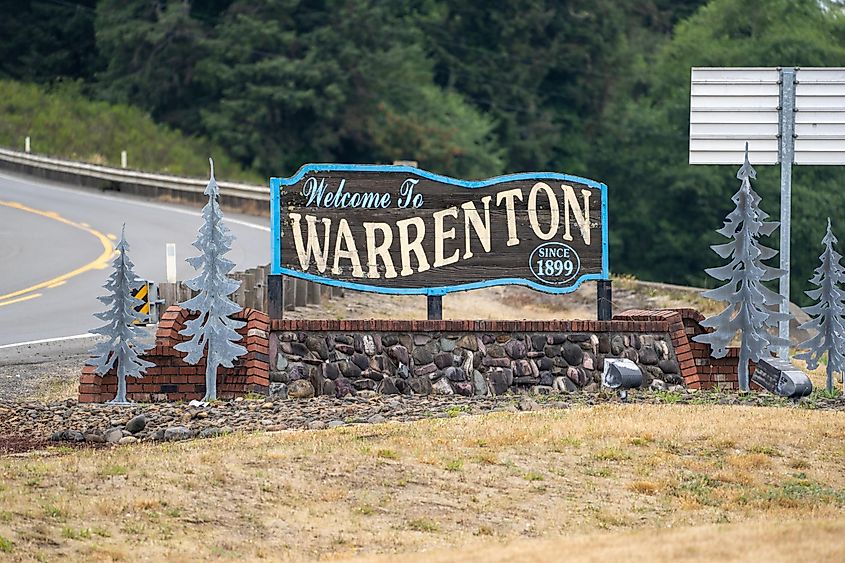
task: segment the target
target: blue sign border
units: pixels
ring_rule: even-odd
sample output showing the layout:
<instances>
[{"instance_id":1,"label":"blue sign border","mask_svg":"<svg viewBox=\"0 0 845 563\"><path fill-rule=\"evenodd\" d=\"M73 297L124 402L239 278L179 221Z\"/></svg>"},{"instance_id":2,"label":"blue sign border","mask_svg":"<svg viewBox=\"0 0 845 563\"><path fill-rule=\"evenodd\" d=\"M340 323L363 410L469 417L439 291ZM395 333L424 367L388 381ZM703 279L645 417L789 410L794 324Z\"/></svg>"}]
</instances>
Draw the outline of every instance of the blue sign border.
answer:
<instances>
[{"instance_id":1,"label":"blue sign border","mask_svg":"<svg viewBox=\"0 0 845 563\"><path fill-rule=\"evenodd\" d=\"M270 177L271 205L271 257L271 274L290 276L327 285L354 290L388 294L441 296L448 293L501 285L522 285L545 293L562 294L573 292L586 280L606 280L610 278L608 249L607 188L605 184L577 176L557 173L520 173L505 175L478 181L462 180L440 175L409 166L397 165L323 164L308 164L303 166L290 178ZM570 286L563 288L555 288L522 278L501 278L459 285L424 288L391 288L331 279L281 267L281 226L280 191L282 187L297 184L306 174L327 171L410 173L430 180L471 189L487 187L509 181L526 180L559 180L576 182L601 190L602 244L602 272L598 274L583 274Z\"/></svg>"}]
</instances>

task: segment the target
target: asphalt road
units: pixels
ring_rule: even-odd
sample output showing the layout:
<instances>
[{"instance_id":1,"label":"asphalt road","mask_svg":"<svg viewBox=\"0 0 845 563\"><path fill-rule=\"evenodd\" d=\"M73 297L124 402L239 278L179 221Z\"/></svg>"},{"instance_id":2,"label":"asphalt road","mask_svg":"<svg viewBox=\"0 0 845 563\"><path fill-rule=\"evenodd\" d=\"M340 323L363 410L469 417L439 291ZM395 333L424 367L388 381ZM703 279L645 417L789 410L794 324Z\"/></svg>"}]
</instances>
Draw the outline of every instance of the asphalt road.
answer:
<instances>
[{"instance_id":1,"label":"asphalt road","mask_svg":"<svg viewBox=\"0 0 845 563\"><path fill-rule=\"evenodd\" d=\"M166 278L165 248L167 243L175 243L177 255L177 279L188 279L195 272L184 259L198 252L191 246L201 221L199 208L155 202L128 196L109 195L95 190L69 187L30 177L0 171L0 346L32 341L84 334L103 323L92 315L104 308L96 298L104 293L102 286L109 274L113 248L124 222L132 260L140 277L161 282ZM234 247L227 256L237 264L237 269L245 269L269 262L270 249L269 220L260 218L226 213L227 224L236 236Z\"/></svg>"}]
</instances>

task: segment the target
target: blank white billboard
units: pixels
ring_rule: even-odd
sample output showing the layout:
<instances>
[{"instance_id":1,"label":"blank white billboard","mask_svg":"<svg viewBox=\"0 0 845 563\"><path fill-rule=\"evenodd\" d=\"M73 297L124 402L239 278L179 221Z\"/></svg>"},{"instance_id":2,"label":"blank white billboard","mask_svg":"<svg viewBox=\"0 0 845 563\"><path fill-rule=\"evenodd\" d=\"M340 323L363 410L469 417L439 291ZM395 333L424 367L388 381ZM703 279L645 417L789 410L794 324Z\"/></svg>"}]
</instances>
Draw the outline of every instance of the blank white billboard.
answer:
<instances>
[{"instance_id":1,"label":"blank white billboard","mask_svg":"<svg viewBox=\"0 0 845 563\"><path fill-rule=\"evenodd\" d=\"M778 164L780 87L778 68L693 68L691 78L689 164L742 164L744 156L745 141L749 142L749 158L752 164ZM795 107L795 164L834 165L845 164L845 68L801 68L796 70Z\"/></svg>"}]
</instances>

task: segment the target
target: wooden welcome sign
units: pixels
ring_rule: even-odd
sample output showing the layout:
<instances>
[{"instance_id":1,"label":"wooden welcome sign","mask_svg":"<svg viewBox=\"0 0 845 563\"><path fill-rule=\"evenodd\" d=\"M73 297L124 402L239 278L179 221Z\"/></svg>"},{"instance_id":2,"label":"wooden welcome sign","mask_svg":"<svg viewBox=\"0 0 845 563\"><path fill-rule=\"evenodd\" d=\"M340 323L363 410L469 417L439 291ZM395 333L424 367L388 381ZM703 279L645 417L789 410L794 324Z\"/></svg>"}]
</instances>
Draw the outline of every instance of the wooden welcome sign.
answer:
<instances>
[{"instance_id":1,"label":"wooden welcome sign","mask_svg":"<svg viewBox=\"0 0 845 563\"><path fill-rule=\"evenodd\" d=\"M508 175L481 181L456 180L407 166L307 164L291 178L271 178L272 273L288 275L330 285L379 293L436 295L503 284L517 284L552 293L572 292L585 280L609 280L607 245L607 198L605 185L588 179L556 173L528 173Z\"/></svg>"}]
</instances>

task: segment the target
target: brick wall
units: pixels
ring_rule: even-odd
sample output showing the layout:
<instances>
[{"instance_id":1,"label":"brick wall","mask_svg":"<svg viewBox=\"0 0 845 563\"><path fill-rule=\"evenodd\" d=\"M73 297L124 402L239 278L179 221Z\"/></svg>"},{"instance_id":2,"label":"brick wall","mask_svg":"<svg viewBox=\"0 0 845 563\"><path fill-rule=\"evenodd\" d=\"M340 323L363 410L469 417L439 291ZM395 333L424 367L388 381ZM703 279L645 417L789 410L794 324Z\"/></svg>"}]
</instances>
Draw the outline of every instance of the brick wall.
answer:
<instances>
[{"instance_id":1,"label":"brick wall","mask_svg":"<svg viewBox=\"0 0 845 563\"><path fill-rule=\"evenodd\" d=\"M163 315L156 333L155 347L140 357L155 364L142 379L127 378L127 397L132 400L146 402L201 399L205 393L205 359L194 366L184 362L185 353L175 350L173 346L187 339L179 334L185 324L192 316L188 311L177 306L170 306ZM269 386L268 341L269 319L265 313L251 309L245 309L232 317L247 322L238 332L244 338L241 342L247 349L247 353L236 361L232 369L220 367L218 371L218 396L224 399L252 392L266 393ZM79 402L103 402L113 399L116 393L117 379L114 370L103 376L95 375L93 366L84 366L80 380L79 393Z\"/></svg>"},{"instance_id":2,"label":"brick wall","mask_svg":"<svg viewBox=\"0 0 845 563\"><path fill-rule=\"evenodd\" d=\"M706 318L695 309L686 308L653 311L641 310L630 310L615 316L614 319L626 319L641 320L660 319L669 323L674 347L681 367L681 373L688 388L709 389L716 387L738 389L738 370L739 348L729 348L726 357L716 359L711 357L711 347L707 344L692 341L693 336L704 334L712 330L699 324ZM756 365L751 361L749 365L750 375L753 375ZM752 384L752 388L759 389L756 384Z\"/></svg>"},{"instance_id":3,"label":"brick wall","mask_svg":"<svg viewBox=\"0 0 845 563\"><path fill-rule=\"evenodd\" d=\"M689 388L706 389L716 387L737 388L738 349L730 348L725 358L712 359L709 345L692 342L691 337L709 331L700 324L704 317L695 309L631 310L616 315L612 321L585 321L409 320L315 320L287 319L270 321L266 314L252 309L246 309L233 317L248 322L239 332L244 338L248 352L230 369L220 368L218 374L218 394L222 399L251 392L266 393L270 385L271 365L275 366L280 338L269 338L270 333L289 333L305 340L312 335L323 337L330 333L384 334L389 333L440 335L471 334L517 334L546 333L573 334L590 333L611 338L616 335L665 335L663 339L671 343L670 359L676 361L684 384ZM156 346L142 357L154 363L143 379L128 378L126 396L135 401L167 401L201 399L205 391L205 362L192 367L183 361L185 354L174 350L174 345L184 340L179 334L190 316L186 310L173 305L164 313L156 334ZM114 398L117 382L113 371L102 377L93 374L93 366L85 366L80 381L79 402L103 402ZM596 369L600 368L607 351L596 349L593 353ZM752 373L755 367L753 363L749 365ZM630 348L627 339L624 347Z\"/></svg>"}]
</instances>

